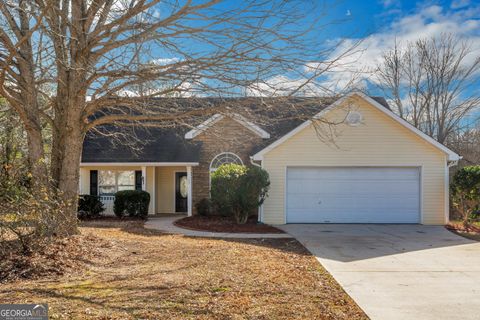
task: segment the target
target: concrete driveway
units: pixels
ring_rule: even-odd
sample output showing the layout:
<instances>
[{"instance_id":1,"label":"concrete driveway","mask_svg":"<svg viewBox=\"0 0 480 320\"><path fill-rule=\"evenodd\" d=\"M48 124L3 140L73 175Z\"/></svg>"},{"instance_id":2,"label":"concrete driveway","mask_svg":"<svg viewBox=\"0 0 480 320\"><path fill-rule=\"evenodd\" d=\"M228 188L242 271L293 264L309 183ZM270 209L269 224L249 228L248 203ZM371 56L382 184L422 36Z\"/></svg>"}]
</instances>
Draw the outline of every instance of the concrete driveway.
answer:
<instances>
[{"instance_id":1,"label":"concrete driveway","mask_svg":"<svg viewBox=\"0 0 480 320\"><path fill-rule=\"evenodd\" d=\"M412 225L309 225L295 224L280 227L295 237L311 251L347 292L367 314L372 319L464 319L480 319L480 242L471 241L447 231L443 227Z\"/></svg>"}]
</instances>

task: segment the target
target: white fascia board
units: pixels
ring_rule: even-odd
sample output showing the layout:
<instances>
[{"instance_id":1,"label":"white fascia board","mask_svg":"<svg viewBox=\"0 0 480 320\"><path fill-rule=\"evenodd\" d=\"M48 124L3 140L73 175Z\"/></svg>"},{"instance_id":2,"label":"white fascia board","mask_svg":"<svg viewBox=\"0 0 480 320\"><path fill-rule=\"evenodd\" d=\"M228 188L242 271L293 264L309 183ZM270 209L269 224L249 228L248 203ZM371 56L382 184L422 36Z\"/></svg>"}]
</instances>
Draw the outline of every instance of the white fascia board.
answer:
<instances>
[{"instance_id":1,"label":"white fascia board","mask_svg":"<svg viewBox=\"0 0 480 320\"><path fill-rule=\"evenodd\" d=\"M374 107L388 116L423 139L442 151L448 155L448 161L457 161L463 157L460 156L437 141L410 124L376 101L363 93L359 92L353 92L338 100L328 107L316 114L312 119L319 119L333 109L341 105L350 98L356 95L365 100ZM311 119L306 121L285 135L257 153L253 157L254 160L262 160L264 155L310 125L312 123Z\"/></svg>"},{"instance_id":2,"label":"white fascia board","mask_svg":"<svg viewBox=\"0 0 480 320\"><path fill-rule=\"evenodd\" d=\"M266 139L270 138L270 134L253 123L249 121L244 117L239 114L234 113L226 115L228 116L262 138ZM220 114L216 114L211 117L196 127L185 134L185 139L192 139L200 134L212 126L216 123L224 118L225 116Z\"/></svg>"},{"instance_id":3,"label":"white fascia board","mask_svg":"<svg viewBox=\"0 0 480 320\"><path fill-rule=\"evenodd\" d=\"M185 139L192 139L210 127L217 122L223 119L225 117L224 116L220 114L216 114L211 117L196 127L185 134Z\"/></svg>"},{"instance_id":4,"label":"white fascia board","mask_svg":"<svg viewBox=\"0 0 480 320\"><path fill-rule=\"evenodd\" d=\"M134 167L143 166L166 166L164 167L173 166L197 166L200 164L197 162L81 162L79 167L99 166L97 167L114 166L136 166Z\"/></svg>"}]
</instances>

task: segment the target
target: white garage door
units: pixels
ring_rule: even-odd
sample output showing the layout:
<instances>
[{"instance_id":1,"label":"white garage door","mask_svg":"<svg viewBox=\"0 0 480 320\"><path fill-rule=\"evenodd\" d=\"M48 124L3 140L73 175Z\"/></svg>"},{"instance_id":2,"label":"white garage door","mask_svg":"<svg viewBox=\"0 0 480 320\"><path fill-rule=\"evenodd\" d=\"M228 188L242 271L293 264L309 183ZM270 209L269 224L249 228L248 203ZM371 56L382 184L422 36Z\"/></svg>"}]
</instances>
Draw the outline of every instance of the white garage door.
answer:
<instances>
[{"instance_id":1,"label":"white garage door","mask_svg":"<svg viewBox=\"0 0 480 320\"><path fill-rule=\"evenodd\" d=\"M419 168L401 168L371 167L367 168L353 167L310 167L306 168L287 168L287 192L286 196L287 218L287 223L420 223L420 173Z\"/></svg>"}]
</instances>

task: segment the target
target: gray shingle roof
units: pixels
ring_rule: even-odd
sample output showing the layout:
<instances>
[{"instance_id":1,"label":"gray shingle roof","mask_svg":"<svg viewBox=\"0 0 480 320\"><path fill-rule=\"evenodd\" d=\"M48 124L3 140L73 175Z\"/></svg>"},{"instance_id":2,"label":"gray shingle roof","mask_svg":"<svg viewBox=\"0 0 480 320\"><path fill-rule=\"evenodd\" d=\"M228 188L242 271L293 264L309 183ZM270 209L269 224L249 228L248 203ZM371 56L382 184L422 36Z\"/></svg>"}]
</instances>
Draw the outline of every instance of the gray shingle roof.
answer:
<instances>
[{"instance_id":1,"label":"gray shingle roof","mask_svg":"<svg viewBox=\"0 0 480 320\"><path fill-rule=\"evenodd\" d=\"M136 162L198 162L201 143L183 139L185 133L211 116L212 115L198 116L190 119L188 126L184 123L172 123L169 128L117 126L113 125L103 126L87 134L83 144L82 162L115 163L123 162L127 163ZM177 98L160 98L149 100L150 104L165 106L166 110L188 104L190 109L195 103L199 106L222 104L228 112L236 112L241 114L270 134L271 138L263 141L254 151L260 150L287 133L332 103L335 99L329 98L292 98L287 101L283 100L279 103L275 103L274 98L237 98L225 99L205 98L201 99ZM381 97L371 97L376 101L389 109L388 103Z\"/></svg>"},{"instance_id":2,"label":"gray shingle roof","mask_svg":"<svg viewBox=\"0 0 480 320\"><path fill-rule=\"evenodd\" d=\"M82 162L118 163L123 162L129 163L134 162L199 162L199 157L200 143L194 143L190 141L186 141L181 134L181 130L157 128L142 128L108 127L109 134L105 135L96 133L89 133L84 140L82 158ZM111 132L115 132L117 136L110 136Z\"/></svg>"}]
</instances>

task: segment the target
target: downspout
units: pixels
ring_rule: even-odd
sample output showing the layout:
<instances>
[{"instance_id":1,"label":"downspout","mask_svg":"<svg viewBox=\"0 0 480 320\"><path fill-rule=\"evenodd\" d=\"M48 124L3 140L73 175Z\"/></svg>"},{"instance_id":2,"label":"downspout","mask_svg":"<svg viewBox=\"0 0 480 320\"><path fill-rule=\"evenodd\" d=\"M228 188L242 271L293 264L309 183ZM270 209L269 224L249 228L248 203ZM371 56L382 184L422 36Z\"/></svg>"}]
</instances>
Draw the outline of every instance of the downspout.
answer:
<instances>
[{"instance_id":1,"label":"downspout","mask_svg":"<svg viewBox=\"0 0 480 320\"><path fill-rule=\"evenodd\" d=\"M262 168L262 166L255 162L254 161L252 156L249 157L250 161L251 164L260 168Z\"/></svg>"},{"instance_id":2,"label":"downspout","mask_svg":"<svg viewBox=\"0 0 480 320\"><path fill-rule=\"evenodd\" d=\"M450 196L449 192L450 188L450 171L449 169L454 166L458 165L459 160L463 158L459 156L459 159L449 161L447 158L447 165L445 169L445 195L446 193L445 200L445 215L444 219L445 224L448 224L450 216Z\"/></svg>"},{"instance_id":3,"label":"downspout","mask_svg":"<svg viewBox=\"0 0 480 320\"><path fill-rule=\"evenodd\" d=\"M262 223L263 225L263 203L258 210L258 223ZM250 163L254 166L261 168L263 168L262 165L260 165L254 161L252 156L250 156L249 159L250 159Z\"/></svg>"},{"instance_id":4,"label":"downspout","mask_svg":"<svg viewBox=\"0 0 480 320\"><path fill-rule=\"evenodd\" d=\"M458 163L459 160L455 160L453 161L447 161L447 167L450 168L459 164ZM462 157L459 158L462 159Z\"/></svg>"}]
</instances>

